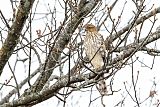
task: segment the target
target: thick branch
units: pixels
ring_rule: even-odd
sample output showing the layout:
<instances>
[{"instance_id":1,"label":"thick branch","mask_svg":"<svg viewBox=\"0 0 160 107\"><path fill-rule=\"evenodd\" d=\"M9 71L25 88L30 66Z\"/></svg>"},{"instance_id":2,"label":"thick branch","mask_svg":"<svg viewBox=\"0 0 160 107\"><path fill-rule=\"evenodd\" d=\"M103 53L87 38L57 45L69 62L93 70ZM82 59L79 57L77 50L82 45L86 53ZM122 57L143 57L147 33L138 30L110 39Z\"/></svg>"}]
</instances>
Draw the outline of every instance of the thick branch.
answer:
<instances>
[{"instance_id":1,"label":"thick branch","mask_svg":"<svg viewBox=\"0 0 160 107\"><path fill-rule=\"evenodd\" d=\"M45 69L49 71L46 71L48 72L43 71L34 84L31 90L33 91L31 92L36 92L40 91L43 87L45 83L46 83L53 71L53 69L52 70L48 70L49 69L53 68L55 66L61 54L61 53L70 40L72 35L78 26L84 18L84 17L88 15L97 4L99 0L91 0L88 2L85 0L86 2L84 6L83 4L83 8L81 8L80 12L76 14L73 16L71 17L73 18L68 21L69 22L64 28L64 30L63 28L58 36L59 37L55 44L55 45L51 51L51 55L50 53L46 62L47 64L46 63L46 67ZM85 2L81 2L79 3L84 3ZM78 4L80 5L82 4Z\"/></svg>"},{"instance_id":2,"label":"thick branch","mask_svg":"<svg viewBox=\"0 0 160 107\"><path fill-rule=\"evenodd\" d=\"M115 34L111 35L107 38L106 39L105 41L108 43L108 40L110 44L111 43L118 38L127 31L128 31L128 30L130 27L132 23L130 24L126 25L128 26L123 27L123 29L119 31ZM158 13L160 13L160 7L156 8L154 10L143 16L136 20L138 21L134 22L137 24L135 25L139 25L139 24L144 22L144 21L157 14Z\"/></svg>"},{"instance_id":3,"label":"thick branch","mask_svg":"<svg viewBox=\"0 0 160 107\"><path fill-rule=\"evenodd\" d=\"M31 93L30 95L23 97L20 98L11 102L3 104L2 106L5 107L15 107L23 105L28 105L33 102L36 101L37 103L41 102L50 98L58 92L62 87L66 87L66 83L68 82L68 75L67 75L65 76L64 76L53 85L49 88L39 93ZM71 79L68 85L72 84L73 83L84 81L84 75L80 75L77 77L75 76L71 77ZM92 78L96 75L93 75L92 73L90 74L86 74L85 77L88 78Z\"/></svg>"},{"instance_id":4,"label":"thick branch","mask_svg":"<svg viewBox=\"0 0 160 107\"><path fill-rule=\"evenodd\" d=\"M144 47L150 43L157 40L158 39L160 39L160 31L156 31L155 33L149 35L149 37L146 41L145 39L147 38L143 38L139 40L141 41L137 44L138 43L133 43L128 45L125 47L118 48L117 52L118 50L120 52L121 51L125 51L123 54L118 56L119 57L114 58L111 64L111 65L117 63L119 61L121 61L130 56L132 53L133 52L135 51L137 47L139 47L142 43L143 41L143 46L140 46L142 47L138 50L142 50L143 48Z\"/></svg>"},{"instance_id":5,"label":"thick branch","mask_svg":"<svg viewBox=\"0 0 160 107\"><path fill-rule=\"evenodd\" d=\"M29 12L32 7L32 6L34 2L34 0L21 0L20 3L19 7L18 8L17 14L15 20L12 25L8 32L8 35L4 43L3 44L2 48L0 50L0 74L1 76L4 67L6 63L12 54L14 50L14 49L19 41L20 34L22 30L26 20L28 17Z\"/></svg>"},{"instance_id":6,"label":"thick branch","mask_svg":"<svg viewBox=\"0 0 160 107\"><path fill-rule=\"evenodd\" d=\"M12 89L14 90L9 91L9 94L5 96L5 97L1 99L0 104L1 105L5 103L9 102L10 98L15 94L17 93L17 89ZM32 79L36 74L40 72L40 70L43 66L42 64L42 67L40 67L36 70L30 75L30 79ZM20 89L25 85L28 80L28 77L26 78L18 85L19 89Z\"/></svg>"}]
</instances>

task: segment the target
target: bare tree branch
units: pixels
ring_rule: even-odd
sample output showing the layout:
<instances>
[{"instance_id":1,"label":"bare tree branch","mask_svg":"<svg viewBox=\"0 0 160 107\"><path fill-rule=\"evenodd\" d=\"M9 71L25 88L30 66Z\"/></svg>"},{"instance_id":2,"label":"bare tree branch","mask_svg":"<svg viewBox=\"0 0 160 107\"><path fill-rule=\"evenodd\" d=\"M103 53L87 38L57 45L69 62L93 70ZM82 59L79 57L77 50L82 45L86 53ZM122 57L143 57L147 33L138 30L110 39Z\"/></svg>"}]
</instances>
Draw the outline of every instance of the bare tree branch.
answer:
<instances>
[{"instance_id":1,"label":"bare tree branch","mask_svg":"<svg viewBox=\"0 0 160 107\"><path fill-rule=\"evenodd\" d=\"M29 15L30 9L31 9L34 2L34 0L21 0L18 9L15 20L12 25L8 32L8 35L1 49L0 50L0 75L2 74L2 71L6 63L12 54L13 53L14 49L19 41L20 34L22 30L26 20L28 17L28 13Z\"/></svg>"}]
</instances>

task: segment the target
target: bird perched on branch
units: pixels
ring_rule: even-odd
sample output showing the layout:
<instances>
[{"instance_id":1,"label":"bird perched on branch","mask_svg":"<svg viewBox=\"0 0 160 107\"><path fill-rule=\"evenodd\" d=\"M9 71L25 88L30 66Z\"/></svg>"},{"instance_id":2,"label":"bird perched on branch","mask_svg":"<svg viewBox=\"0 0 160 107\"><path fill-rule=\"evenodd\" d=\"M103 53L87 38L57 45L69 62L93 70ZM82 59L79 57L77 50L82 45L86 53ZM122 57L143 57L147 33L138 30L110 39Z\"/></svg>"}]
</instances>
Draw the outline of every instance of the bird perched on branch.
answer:
<instances>
[{"instance_id":1,"label":"bird perched on branch","mask_svg":"<svg viewBox=\"0 0 160 107\"><path fill-rule=\"evenodd\" d=\"M92 24L87 24L83 27L85 27L86 34L84 40L84 47L86 55L89 59L95 71L99 70L100 68L101 70L105 63L105 50L106 50L103 37L97 30L97 28ZM101 95L106 95L107 91L107 87L104 79L104 75L103 75L99 78L100 82L99 80L97 88Z\"/></svg>"}]
</instances>

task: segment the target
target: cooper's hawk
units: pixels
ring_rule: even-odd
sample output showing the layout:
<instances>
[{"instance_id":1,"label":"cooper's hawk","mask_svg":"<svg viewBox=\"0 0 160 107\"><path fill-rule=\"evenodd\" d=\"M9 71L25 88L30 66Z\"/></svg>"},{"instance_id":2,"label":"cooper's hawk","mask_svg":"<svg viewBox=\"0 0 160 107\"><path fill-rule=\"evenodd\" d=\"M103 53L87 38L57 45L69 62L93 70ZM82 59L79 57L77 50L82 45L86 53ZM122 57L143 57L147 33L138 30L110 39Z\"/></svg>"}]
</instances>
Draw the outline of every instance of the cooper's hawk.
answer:
<instances>
[{"instance_id":1,"label":"cooper's hawk","mask_svg":"<svg viewBox=\"0 0 160 107\"><path fill-rule=\"evenodd\" d=\"M105 50L104 39L103 41L103 36L99 33L98 32L95 26L91 24L87 24L83 27L85 27L86 33L84 40L84 47L86 54L86 55L89 59L90 60L93 67L96 71L100 69L104 66ZM97 89L98 89L101 95L106 95L107 91L106 83L105 82L103 76L104 78L104 75L100 77L99 80Z\"/></svg>"}]
</instances>

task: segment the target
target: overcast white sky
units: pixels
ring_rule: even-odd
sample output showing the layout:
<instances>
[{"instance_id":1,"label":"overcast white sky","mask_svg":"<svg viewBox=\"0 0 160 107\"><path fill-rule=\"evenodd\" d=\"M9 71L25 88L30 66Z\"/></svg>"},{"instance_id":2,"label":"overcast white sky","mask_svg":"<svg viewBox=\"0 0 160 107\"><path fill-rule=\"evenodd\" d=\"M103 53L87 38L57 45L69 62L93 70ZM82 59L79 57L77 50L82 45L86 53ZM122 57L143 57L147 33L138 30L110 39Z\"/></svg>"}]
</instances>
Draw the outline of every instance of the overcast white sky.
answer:
<instances>
[{"instance_id":1,"label":"overcast white sky","mask_svg":"<svg viewBox=\"0 0 160 107\"><path fill-rule=\"evenodd\" d=\"M137 87L141 87L140 88L136 90L140 91L141 101L146 98L153 84L153 79L155 76L155 80L157 84L157 90L160 89L160 80L159 75L160 75L159 71L160 57L156 57L155 62L155 64L152 70L148 69L150 68L143 67L141 66L145 66L138 63L138 62L134 64L134 72L136 76L137 71L140 71L138 85L137 83ZM131 87L131 67L127 66L115 75L114 79L113 90L117 90L121 89L121 91L117 93L114 93L114 95L104 97L106 106L108 107L112 107L116 104L121 100L123 96L127 95L127 100L124 101L129 102L124 106L129 107L133 107L135 104L126 92L125 89L123 82L127 81L128 85L127 86L128 90L130 85ZM133 5L132 0L119 0L112 12L112 15L116 20L119 14L120 16L120 11L123 7L123 4L127 1L124 11L124 14L121 19L123 21L117 29L121 29L123 26L127 25L127 23L132 16L133 16L133 12L131 11L135 8ZM85 92L75 92L71 94L67 101L71 103L68 103L68 107L74 107L78 103L79 107L84 107L88 106L89 102L90 92L89 91ZM46 22L50 21L50 20L46 18L44 14L40 14L35 16L35 20L33 22L33 35L36 35L36 30L38 29L42 29L43 31ZM39 2L37 10L38 13L44 13L48 12L48 3L50 3L50 5L56 5L58 9L59 4L57 3L55 4L54 0L39 0ZM6 18L11 18L12 14L12 10L10 2L10 0L6 0L0 3L0 9L3 13ZM144 62L147 66L151 67L153 59L153 57L138 52L136 55L139 59L139 60ZM57 102L57 98L53 97L46 101L36 105L33 107L56 107ZM19 64L19 69L17 69L18 75L19 75L18 82L19 82L24 79L27 75L27 73L25 72L21 72L22 69L24 69L24 65L20 63ZM158 0L147 0L146 4L148 9L154 4L154 8L160 6L160 1ZM61 11L61 9L59 9L57 13L57 23L59 24L62 20L64 15ZM152 24L148 20L148 23L145 23L145 27L143 29L143 34L146 35L147 29L151 29L148 27ZM7 79L7 75L11 75L11 74L8 70L8 72L4 74L3 72L2 77L4 78L0 78L1 83ZM99 99L95 101L91 107L101 107L100 100L101 99ZM4 96L10 88L9 87L5 89L6 91L0 89L0 93L3 91L2 96ZM92 99L96 98L99 94L99 93L94 91L93 94L94 92ZM104 36L104 37L107 36L105 31L102 28L100 31ZM157 26L159 26L160 22L160 18L155 25L154 30L155 30ZM144 103L141 107L148 107L149 105L148 103ZM158 90L156 98L160 98L160 93ZM111 4L113 0L105 0L110 4ZM34 69L36 69L37 64L33 62L35 65ZM110 21L107 27L110 28ZM13 62L15 60L13 56L11 59L13 58ZM8 68L3 69L7 71ZM160 15L156 15L158 16L159 19ZM2 23L0 19L0 24ZM130 92L133 94L133 91ZM108 82L109 84L109 79Z\"/></svg>"}]
</instances>

